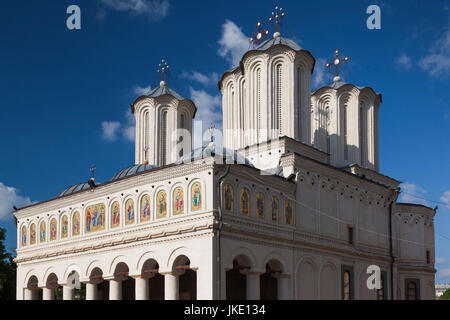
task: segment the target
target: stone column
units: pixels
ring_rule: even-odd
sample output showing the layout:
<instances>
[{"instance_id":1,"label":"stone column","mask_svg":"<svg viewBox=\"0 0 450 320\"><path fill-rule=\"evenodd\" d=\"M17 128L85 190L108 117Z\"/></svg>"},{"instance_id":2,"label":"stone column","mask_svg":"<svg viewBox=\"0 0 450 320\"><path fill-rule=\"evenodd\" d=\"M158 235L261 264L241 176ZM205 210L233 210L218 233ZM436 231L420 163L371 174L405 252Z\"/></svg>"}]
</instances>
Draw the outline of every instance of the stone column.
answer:
<instances>
[{"instance_id":1,"label":"stone column","mask_svg":"<svg viewBox=\"0 0 450 320\"><path fill-rule=\"evenodd\" d=\"M63 285L63 300L74 300L74 289L67 285Z\"/></svg>"},{"instance_id":2,"label":"stone column","mask_svg":"<svg viewBox=\"0 0 450 320\"><path fill-rule=\"evenodd\" d=\"M89 283L86 283L86 300L97 300L98 298L98 289L97 284L91 283L87 282Z\"/></svg>"},{"instance_id":3,"label":"stone column","mask_svg":"<svg viewBox=\"0 0 450 320\"><path fill-rule=\"evenodd\" d=\"M216 277L214 277L212 265L202 264L200 267L195 269L197 277L197 283L196 281L197 291L196 289L197 295L197 300L210 300L221 299L217 295L217 288L216 290L217 284Z\"/></svg>"},{"instance_id":4,"label":"stone column","mask_svg":"<svg viewBox=\"0 0 450 320\"><path fill-rule=\"evenodd\" d=\"M246 275L247 283L246 281L247 289L247 300L260 300L260 276L261 272L252 272L250 271L245 273Z\"/></svg>"},{"instance_id":5,"label":"stone column","mask_svg":"<svg viewBox=\"0 0 450 320\"><path fill-rule=\"evenodd\" d=\"M33 290L31 289L25 288L24 293L24 300L37 300L38 295L37 292L38 292L37 290Z\"/></svg>"},{"instance_id":6,"label":"stone column","mask_svg":"<svg viewBox=\"0 0 450 320\"><path fill-rule=\"evenodd\" d=\"M135 278L135 296L136 300L149 300L149 293L148 284L149 280L140 276L136 277Z\"/></svg>"},{"instance_id":7,"label":"stone column","mask_svg":"<svg viewBox=\"0 0 450 320\"><path fill-rule=\"evenodd\" d=\"M278 300L289 300L290 298L290 277L287 275L281 275L277 277L277 283L278 289L277 287L278 293Z\"/></svg>"},{"instance_id":8,"label":"stone column","mask_svg":"<svg viewBox=\"0 0 450 320\"><path fill-rule=\"evenodd\" d=\"M43 290L43 300L55 300L54 288L48 288L44 287Z\"/></svg>"},{"instance_id":9,"label":"stone column","mask_svg":"<svg viewBox=\"0 0 450 320\"><path fill-rule=\"evenodd\" d=\"M109 295L109 299L112 300L122 300L122 282L118 280L112 279L110 280L109 281L109 288L110 290Z\"/></svg>"},{"instance_id":10,"label":"stone column","mask_svg":"<svg viewBox=\"0 0 450 320\"><path fill-rule=\"evenodd\" d=\"M179 283L178 274L176 273L166 273L164 274L165 282L165 300L179 300Z\"/></svg>"}]
</instances>

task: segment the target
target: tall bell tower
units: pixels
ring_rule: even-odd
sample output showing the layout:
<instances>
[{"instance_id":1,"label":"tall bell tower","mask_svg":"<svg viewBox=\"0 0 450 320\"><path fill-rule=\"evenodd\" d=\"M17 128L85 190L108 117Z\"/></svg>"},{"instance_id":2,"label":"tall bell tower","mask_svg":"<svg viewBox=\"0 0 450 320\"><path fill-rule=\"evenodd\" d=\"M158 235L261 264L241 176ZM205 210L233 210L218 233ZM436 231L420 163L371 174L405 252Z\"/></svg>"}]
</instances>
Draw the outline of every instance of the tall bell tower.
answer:
<instances>
[{"instance_id":1,"label":"tall bell tower","mask_svg":"<svg viewBox=\"0 0 450 320\"><path fill-rule=\"evenodd\" d=\"M311 75L314 69L315 60L311 53L303 49L293 41L282 36L282 24L285 14L280 7L276 7L269 21L272 26L273 35L267 30L263 28L260 21L257 25L258 29L256 33L250 40L253 48L244 54L238 67L224 73L219 83L219 88L222 94L224 139L224 147L237 150L285 136L289 137L307 144L311 144L310 96L311 88Z\"/></svg>"},{"instance_id":2,"label":"tall bell tower","mask_svg":"<svg viewBox=\"0 0 450 320\"><path fill-rule=\"evenodd\" d=\"M167 86L167 76L170 68L164 58L159 66L158 72L161 74L160 86L152 91L150 94L141 96L131 105L131 110L135 117L136 123L135 160L136 164L147 164L157 166L163 166L173 163L180 157L190 152L192 148L192 120L194 119L197 109L194 103L190 100L183 97Z\"/></svg>"}]
</instances>

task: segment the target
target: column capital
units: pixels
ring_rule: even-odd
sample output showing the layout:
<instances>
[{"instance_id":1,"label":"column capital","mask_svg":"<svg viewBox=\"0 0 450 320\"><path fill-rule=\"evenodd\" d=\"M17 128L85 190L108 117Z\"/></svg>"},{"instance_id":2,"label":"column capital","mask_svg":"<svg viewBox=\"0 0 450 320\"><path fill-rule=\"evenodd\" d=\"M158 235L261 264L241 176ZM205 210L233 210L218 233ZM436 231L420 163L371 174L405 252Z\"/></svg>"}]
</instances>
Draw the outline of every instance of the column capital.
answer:
<instances>
[{"instance_id":1,"label":"column capital","mask_svg":"<svg viewBox=\"0 0 450 320\"><path fill-rule=\"evenodd\" d=\"M267 272L264 270L265 271L258 269L246 269L244 270L240 270L241 274L246 275L261 275Z\"/></svg>"},{"instance_id":2,"label":"column capital","mask_svg":"<svg viewBox=\"0 0 450 320\"><path fill-rule=\"evenodd\" d=\"M165 275L180 276L184 274L185 272L185 270L170 270L172 271L159 272L161 275Z\"/></svg>"},{"instance_id":3,"label":"column capital","mask_svg":"<svg viewBox=\"0 0 450 320\"><path fill-rule=\"evenodd\" d=\"M290 279L291 277L291 275L290 274L286 274L276 273L272 275L274 278L279 279Z\"/></svg>"}]
</instances>

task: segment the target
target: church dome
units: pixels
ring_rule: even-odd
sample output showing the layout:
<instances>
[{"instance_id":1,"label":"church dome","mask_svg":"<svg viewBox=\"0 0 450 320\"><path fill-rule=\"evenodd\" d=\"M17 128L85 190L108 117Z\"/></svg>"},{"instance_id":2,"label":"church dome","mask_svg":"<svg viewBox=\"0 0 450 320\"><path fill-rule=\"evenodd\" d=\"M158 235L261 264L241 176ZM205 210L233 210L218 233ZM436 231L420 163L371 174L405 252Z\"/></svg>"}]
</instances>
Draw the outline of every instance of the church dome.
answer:
<instances>
[{"instance_id":1,"label":"church dome","mask_svg":"<svg viewBox=\"0 0 450 320\"><path fill-rule=\"evenodd\" d=\"M178 159L175 164L189 163L195 160L207 158L212 157L225 163L244 164L248 166L254 167L249 160L236 151L229 149L221 147L217 147L214 142L209 143L209 144L194 150L190 153Z\"/></svg>"},{"instance_id":2,"label":"church dome","mask_svg":"<svg viewBox=\"0 0 450 320\"><path fill-rule=\"evenodd\" d=\"M67 188L61 192L58 196L58 198L61 197L76 193L82 191L90 189L90 185L86 182L87 183L82 183L76 184ZM95 183L98 185L101 183Z\"/></svg>"},{"instance_id":3,"label":"church dome","mask_svg":"<svg viewBox=\"0 0 450 320\"><path fill-rule=\"evenodd\" d=\"M141 164L143 165L134 165L126 168L118 172L114 175L110 181L116 181L122 179L126 177L132 176L136 174L151 170L157 168L156 166L151 165L147 165Z\"/></svg>"}]
</instances>

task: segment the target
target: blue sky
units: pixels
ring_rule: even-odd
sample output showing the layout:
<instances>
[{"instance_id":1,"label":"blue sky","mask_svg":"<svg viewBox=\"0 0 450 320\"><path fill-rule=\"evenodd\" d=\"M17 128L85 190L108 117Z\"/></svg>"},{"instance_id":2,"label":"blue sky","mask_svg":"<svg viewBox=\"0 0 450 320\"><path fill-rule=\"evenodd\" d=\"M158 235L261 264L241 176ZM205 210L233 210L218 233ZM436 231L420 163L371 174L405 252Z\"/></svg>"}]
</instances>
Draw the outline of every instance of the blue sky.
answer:
<instances>
[{"instance_id":1,"label":"blue sky","mask_svg":"<svg viewBox=\"0 0 450 320\"><path fill-rule=\"evenodd\" d=\"M221 127L220 95L216 81L224 71L230 69L248 47L247 37L253 34L257 19L267 19L276 3L272 1L253 1L99 0L47 0L33 1L1 0L0 7L0 224L8 229L7 247L15 248L16 232L10 212L13 204L19 206L52 198L69 185L85 181L90 177L89 167L95 162L97 181L107 181L119 170L134 163L133 122L128 109L136 97L160 83L156 69L162 57L167 57L172 68L169 86L181 94L194 100L199 108L198 116L208 124L214 120ZM440 205L435 221L438 282L450 282L450 17L450 2L441 0L429 1L334 1L316 0L279 3L287 11L285 35L292 38L316 57L317 63L313 81L314 89L331 81L323 66L337 47L352 58L343 76L345 81L364 86L370 86L384 95L380 112L380 152L381 172L404 182L401 200L422 203L432 207ZM366 7L374 3L381 7L382 30L368 30L366 26ZM81 7L81 30L71 31L66 28L66 8L73 3Z\"/></svg>"}]
</instances>

